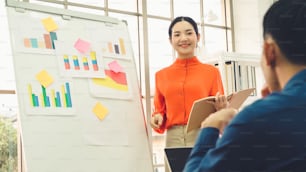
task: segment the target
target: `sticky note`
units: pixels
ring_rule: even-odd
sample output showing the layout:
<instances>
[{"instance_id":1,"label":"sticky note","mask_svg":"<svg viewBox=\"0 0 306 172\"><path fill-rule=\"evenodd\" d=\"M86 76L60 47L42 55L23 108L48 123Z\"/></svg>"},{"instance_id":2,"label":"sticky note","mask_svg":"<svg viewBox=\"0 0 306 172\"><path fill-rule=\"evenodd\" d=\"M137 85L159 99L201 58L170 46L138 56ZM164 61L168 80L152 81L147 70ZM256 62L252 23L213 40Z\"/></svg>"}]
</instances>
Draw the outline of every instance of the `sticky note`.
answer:
<instances>
[{"instance_id":1,"label":"sticky note","mask_svg":"<svg viewBox=\"0 0 306 172\"><path fill-rule=\"evenodd\" d=\"M107 108L103 106L99 101L93 108L93 113L101 120L103 120L106 116L108 113L109 112Z\"/></svg>"},{"instance_id":2,"label":"sticky note","mask_svg":"<svg viewBox=\"0 0 306 172\"><path fill-rule=\"evenodd\" d=\"M121 72L123 72L122 67L121 68L120 64L117 64L119 63L115 60L111 62L108 64L108 65L110 69L111 70L116 73Z\"/></svg>"},{"instance_id":3,"label":"sticky note","mask_svg":"<svg viewBox=\"0 0 306 172\"><path fill-rule=\"evenodd\" d=\"M127 78L125 73L124 72L116 73L112 71L108 70L105 70L106 76L110 77L112 81L118 84L127 85L127 81L126 77Z\"/></svg>"},{"instance_id":4,"label":"sticky note","mask_svg":"<svg viewBox=\"0 0 306 172\"><path fill-rule=\"evenodd\" d=\"M36 75L36 79L40 82L40 84L46 88L53 83L54 79L53 78L46 70L43 70Z\"/></svg>"},{"instance_id":5,"label":"sticky note","mask_svg":"<svg viewBox=\"0 0 306 172\"><path fill-rule=\"evenodd\" d=\"M79 38L75 43L74 46L79 52L83 54L89 51L90 49L90 43Z\"/></svg>"},{"instance_id":6,"label":"sticky note","mask_svg":"<svg viewBox=\"0 0 306 172\"><path fill-rule=\"evenodd\" d=\"M58 27L54 20L50 17L43 19L42 20L43 25L48 32L50 32L55 31Z\"/></svg>"}]
</instances>

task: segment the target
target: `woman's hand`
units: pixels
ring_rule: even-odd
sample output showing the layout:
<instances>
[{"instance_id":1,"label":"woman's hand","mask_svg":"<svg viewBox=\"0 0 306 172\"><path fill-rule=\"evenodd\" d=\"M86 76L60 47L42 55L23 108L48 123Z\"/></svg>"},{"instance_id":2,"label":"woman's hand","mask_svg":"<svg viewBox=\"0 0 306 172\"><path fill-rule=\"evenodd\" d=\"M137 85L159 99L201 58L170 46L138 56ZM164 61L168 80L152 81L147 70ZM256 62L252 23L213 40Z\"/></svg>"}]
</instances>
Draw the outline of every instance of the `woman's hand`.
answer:
<instances>
[{"instance_id":1,"label":"woman's hand","mask_svg":"<svg viewBox=\"0 0 306 172\"><path fill-rule=\"evenodd\" d=\"M163 123L163 115L159 113L160 114L155 114L155 115L151 117L151 123L150 123L152 128L155 129L159 129L160 127Z\"/></svg>"},{"instance_id":2,"label":"woman's hand","mask_svg":"<svg viewBox=\"0 0 306 172\"><path fill-rule=\"evenodd\" d=\"M217 110L217 111L221 109L226 108L228 107L229 103L227 99L227 96L223 95L219 95L221 94L218 92L215 97L214 105L216 110Z\"/></svg>"}]
</instances>

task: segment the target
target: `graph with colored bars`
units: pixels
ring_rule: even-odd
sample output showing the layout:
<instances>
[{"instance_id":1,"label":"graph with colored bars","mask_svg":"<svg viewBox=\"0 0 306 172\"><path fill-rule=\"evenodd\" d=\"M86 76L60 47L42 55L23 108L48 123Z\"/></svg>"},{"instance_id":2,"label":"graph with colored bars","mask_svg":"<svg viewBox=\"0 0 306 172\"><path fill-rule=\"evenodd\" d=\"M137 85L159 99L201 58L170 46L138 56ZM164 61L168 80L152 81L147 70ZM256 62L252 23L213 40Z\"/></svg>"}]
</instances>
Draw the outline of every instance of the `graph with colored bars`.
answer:
<instances>
[{"instance_id":1,"label":"graph with colored bars","mask_svg":"<svg viewBox=\"0 0 306 172\"><path fill-rule=\"evenodd\" d=\"M114 43L110 42L108 42L108 49L110 53L120 54L125 55L126 53L125 45L124 44L124 40L123 38L119 38L119 44Z\"/></svg>"},{"instance_id":2,"label":"graph with colored bars","mask_svg":"<svg viewBox=\"0 0 306 172\"><path fill-rule=\"evenodd\" d=\"M104 48L103 46L102 52L103 50L103 55L112 57L121 58L128 58L126 57L130 55L129 54L126 48L125 42L123 38L119 38L118 41L111 41L105 42L106 44Z\"/></svg>"},{"instance_id":3,"label":"graph with colored bars","mask_svg":"<svg viewBox=\"0 0 306 172\"><path fill-rule=\"evenodd\" d=\"M48 34L43 34L43 38L24 38L24 47L27 48L33 48L50 49L55 49L54 41L58 39L57 38L56 32L51 32Z\"/></svg>"},{"instance_id":4,"label":"graph with colored bars","mask_svg":"<svg viewBox=\"0 0 306 172\"><path fill-rule=\"evenodd\" d=\"M32 86L30 83L28 86L28 92L32 108L33 107L41 107L48 108L46 107L61 108L72 108L72 102L70 88L69 83L66 82L65 84L61 85L61 90L59 91L54 90L56 89L50 89L49 94L47 94L48 90L43 86L41 86L41 93L36 94L34 93L33 92Z\"/></svg>"},{"instance_id":5,"label":"graph with colored bars","mask_svg":"<svg viewBox=\"0 0 306 172\"><path fill-rule=\"evenodd\" d=\"M77 55L67 56L69 55L63 55L64 65L65 70L74 70L78 71L81 70L90 71L88 70L98 71L99 69L97 61L96 54L94 51L91 51L90 54L90 59L91 65L89 65L89 62L88 57L84 56L79 58ZM82 66L82 70L81 67L80 62L81 61Z\"/></svg>"}]
</instances>

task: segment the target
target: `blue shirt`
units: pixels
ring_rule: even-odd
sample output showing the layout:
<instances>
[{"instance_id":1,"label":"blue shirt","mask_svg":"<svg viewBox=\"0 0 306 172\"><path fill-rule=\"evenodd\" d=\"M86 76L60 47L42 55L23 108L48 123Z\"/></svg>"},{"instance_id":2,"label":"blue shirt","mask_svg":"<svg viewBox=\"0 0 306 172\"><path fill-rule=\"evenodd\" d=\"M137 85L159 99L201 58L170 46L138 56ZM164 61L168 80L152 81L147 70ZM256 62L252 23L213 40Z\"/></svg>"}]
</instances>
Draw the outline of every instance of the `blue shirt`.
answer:
<instances>
[{"instance_id":1,"label":"blue shirt","mask_svg":"<svg viewBox=\"0 0 306 172\"><path fill-rule=\"evenodd\" d=\"M185 166L184 172L264 172L301 172L306 171L306 70L303 70L290 79L289 81L281 92L275 92L265 98L256 101L252 104L244 108L237 115L225 129L223 135L219 139L219 131L215 128L203 128L199 134L198 138L190 154L189 159Z\"/></svg>"}]
</instances>

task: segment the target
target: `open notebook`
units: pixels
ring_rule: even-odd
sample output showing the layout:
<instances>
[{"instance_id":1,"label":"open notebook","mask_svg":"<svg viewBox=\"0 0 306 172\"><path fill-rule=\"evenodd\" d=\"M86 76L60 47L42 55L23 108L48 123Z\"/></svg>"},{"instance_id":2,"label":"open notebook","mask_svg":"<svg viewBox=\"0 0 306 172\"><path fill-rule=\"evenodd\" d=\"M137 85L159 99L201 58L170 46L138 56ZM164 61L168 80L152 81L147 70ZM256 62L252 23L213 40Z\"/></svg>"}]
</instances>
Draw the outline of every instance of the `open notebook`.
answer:
<instances>
[{"instance_id":1,"label":"open notebook","mask_svg":"<svg viewBox=\"0 0 306 172\"><path fill-rule=\"evenodd\" d=\"M192 149L192 147L180 147L178 148L166 148L164 149L167 161L171 170L171 172L182 172L183 170L189 155Z\"/></svg>"},{"instance_id":2,"label":"open notebook","mask_svg":"<svg viewBox=\"0 0 306 172\"><path fill-rule=\"evenodd\" d=\"M195 101L194 101L189 117L186 129L187 131L188 132L194 129L200 128L201 124L202 121L212 113L216 111L213 104L206 102L209 101L213 101L215 97L207 97L205 98L199 99ZM255 89L256 88L248 88L250 89L245 89L237 92L233 94L228 95L229 105L229 107L233 107L234 108L239 109L242 104Z\"/></svg>"}]
</instances>

